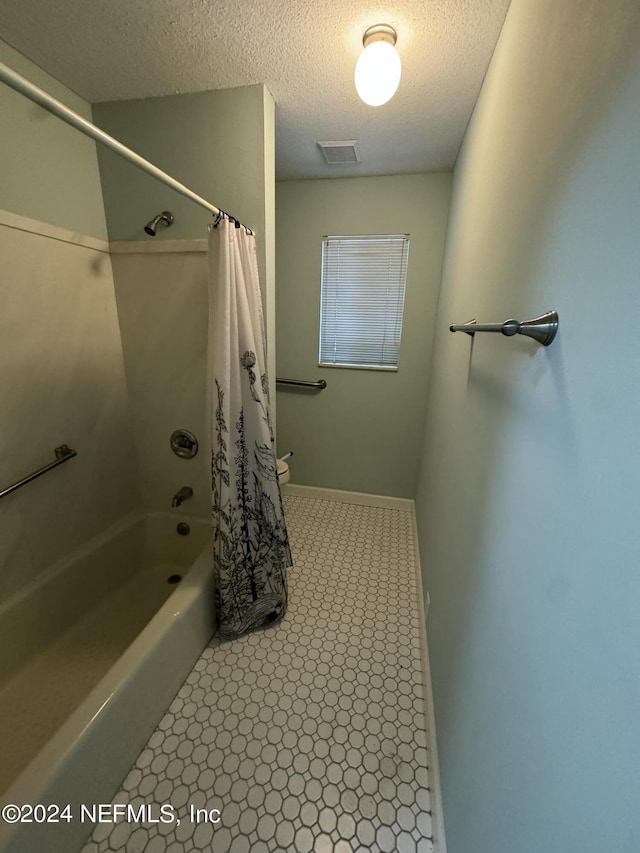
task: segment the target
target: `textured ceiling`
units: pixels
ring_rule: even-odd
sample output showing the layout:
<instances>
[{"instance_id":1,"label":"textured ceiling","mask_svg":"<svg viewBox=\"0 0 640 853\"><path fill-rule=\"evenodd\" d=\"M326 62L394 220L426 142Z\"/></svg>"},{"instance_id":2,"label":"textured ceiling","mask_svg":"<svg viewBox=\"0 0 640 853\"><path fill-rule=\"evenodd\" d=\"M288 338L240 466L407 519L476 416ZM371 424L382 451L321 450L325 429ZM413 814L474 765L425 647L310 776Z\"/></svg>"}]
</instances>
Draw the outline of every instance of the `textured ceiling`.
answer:
<instances>
[{"instance_id":1,"label":"textured ceiling","mask_svg":"<svg viewBox=\"0 0 640 853\"><path fill-rule=\"evenodd\" d=\"M2 0L0 7L0 36L91 103L265 83L276 100L277 177L281 179L404 173L451 169L509 5L509 0L401 0L368 6L358 0L326 0L311 5L305 0L151 0L9 0ZM354 66L362 47L362 35L367 26L383 22L396 26L403 71L399 90L390 103L378 108L368 107L357 98L353 83ZM327 166L316 141L358 139L362 162L351 166Z\"/></svg>"}]
</instances>

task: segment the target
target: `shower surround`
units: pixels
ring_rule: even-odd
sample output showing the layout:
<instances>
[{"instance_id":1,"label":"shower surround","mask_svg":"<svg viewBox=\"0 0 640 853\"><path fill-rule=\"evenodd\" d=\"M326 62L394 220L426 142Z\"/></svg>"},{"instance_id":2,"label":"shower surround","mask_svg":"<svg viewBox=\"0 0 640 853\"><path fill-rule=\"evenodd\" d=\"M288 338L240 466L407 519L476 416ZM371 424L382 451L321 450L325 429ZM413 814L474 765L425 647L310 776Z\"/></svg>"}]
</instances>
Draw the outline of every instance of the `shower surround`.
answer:
<instances>
[{"instance_id":1,"label":"shower surround","mask_svg":"<svg viewBox=\"0 0 640 853\"><path fill-rule=\"evenodd\" d=\"M3 297L0 321L2 406L0 410L0 450L3 488L53 459L53 448L65 443L79 452L77 457L0 501L0 606L36 580L56 562L140 506L136 457L130 441L131 423L109 248L105 241L0 210L0 249Z\"/></svg>"},{"instance_id":2,"label":"shower surround","mask_svg":"<svg viewBox=\"0 0 640 853\"><path fill-rule=\"evenodd\" d=\"M197 361L196 348L206 341L206 320L193 351L176 350L149 371L159 335L177 342L176 325L155 324L153 336L143 322L157 305L169 306L148 290L147 317L136 315L138 335L148 346L140 371L149 379L165 372L157 398L167 400L157 431L145 436L148 443L159 434L157 463L170 459L154 500L141 492L135 439L146 425L130 415L130 398L137 394L139 374L130 366L126 376L119 318L130 332L128 304L116 306L110 249L107 241L0 210L0 248L5 296L0 326L4 356L0 363L3 486L50 461L54 447L66 442L77 450L77 457L2 499L0 506L0 641L4 652L0 670L0 715L4 728L0 787L17 802L72 801L81 793L108 798L213 631L214 618L208 558L199 607L207 610L178 631L179 642L162 647L165 629L156 622L151 642L146 626L167 595L166 575L157 587L153 566L185 573L192 562L198 519L192 521L192 534L186 541L176 535L176 521L200 513L208 534L207 448L195 461L178 460L169 450L169 436L176 426L194 425L187 412L190 400L201 397L205 374L194 372L193 383L177 397L168 388L166 364L178 364L172 375L185 375L184 362ZM110 536L153 505L165 512L164 530L147 539L139 534L125 534L121 549L108 541ZM143 672L142 658L158 656L162 648L172 662L172 675L149 679ZM193 484L200 503L170 510L171 495L185 482ZM193 255L183 254L161 260L178 279ZM22 842L7 824L0 823L0 849L11 832L18 850ZM62 830L56 836L62 852L74 847ZM173 539L183 547L184 557L173 561ZM132 653L138 634L147 631L145 644ZM138 356L131 338L124 335L129 355ZM106 758L97 774L93 761L98 754ZM176 592L179 598L192 584L192 576ZM172 612L164 612L169 633ZM172 290L184 299L185 288ZM206 311L206 284L201 294Z\"/></svg>"}]
</instances>

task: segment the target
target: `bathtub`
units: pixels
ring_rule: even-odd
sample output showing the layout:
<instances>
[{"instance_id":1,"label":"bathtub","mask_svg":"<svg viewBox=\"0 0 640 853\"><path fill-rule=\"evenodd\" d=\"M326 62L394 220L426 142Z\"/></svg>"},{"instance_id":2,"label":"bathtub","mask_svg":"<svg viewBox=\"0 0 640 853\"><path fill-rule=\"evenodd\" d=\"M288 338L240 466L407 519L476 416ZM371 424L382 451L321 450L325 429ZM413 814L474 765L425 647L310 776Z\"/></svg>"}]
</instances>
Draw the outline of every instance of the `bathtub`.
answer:
<instances>
[{"instance_id":1,"label":"bathtub","mask_svg":"<svg viewBox=\"0 0 640 853\"><path fill-rule=\"evenodd\" d=\"M70 804L72 820L51 824L0 822L0 852L29 853L40 849L52 853L72 853L80 848L93 827L78 820L80 804L108 803L214 631L213 592L210 525L201 519L157 513L129 517L60 564L10 602L0 607L0 711L4 732L1 804ZM190 534L181 537L176 530L178 521L189 524Z\"/></svg>"}]
</instances>

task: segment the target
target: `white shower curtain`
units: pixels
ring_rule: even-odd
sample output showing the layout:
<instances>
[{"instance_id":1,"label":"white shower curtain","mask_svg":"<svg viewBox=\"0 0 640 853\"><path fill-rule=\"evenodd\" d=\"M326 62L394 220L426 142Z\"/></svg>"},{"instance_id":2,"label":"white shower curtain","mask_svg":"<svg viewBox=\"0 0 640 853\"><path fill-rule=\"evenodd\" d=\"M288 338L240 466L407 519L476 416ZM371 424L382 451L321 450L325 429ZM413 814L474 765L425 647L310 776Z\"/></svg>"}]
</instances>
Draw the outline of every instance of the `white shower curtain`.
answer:
<instances>
[{"instance_id":1,"label":"white shower curtain","mask_svg":"<svg viewBox=\"0 0 640 853\"><path fill-rule=\"evenodd\" d=\"M209 349L212 431L212 506L218 635L227 638L236 637L261 626L276 622L284 615L287 601L287 571L291 558L277 473L275 452L270 416L263 315L254 236L225 216L209 228Z\"/></svg>"}]
</instances>

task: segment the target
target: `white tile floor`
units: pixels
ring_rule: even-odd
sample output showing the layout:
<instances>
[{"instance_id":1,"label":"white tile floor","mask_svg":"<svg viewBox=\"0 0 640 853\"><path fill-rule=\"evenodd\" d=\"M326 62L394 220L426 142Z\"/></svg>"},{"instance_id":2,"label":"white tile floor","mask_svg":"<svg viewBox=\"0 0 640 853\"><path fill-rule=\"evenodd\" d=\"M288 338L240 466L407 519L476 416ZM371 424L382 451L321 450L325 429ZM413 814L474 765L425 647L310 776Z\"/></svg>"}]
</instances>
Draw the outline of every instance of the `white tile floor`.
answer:
<instances>
[{"instance_id":1,"label":"white tile floor","mask_svg":"<svg viewBox=\"0 0 640 853\"><path fill-rule=\"evenodd\" d=\"M114 803L151 804L157 817L160 804L171 804L180 822L141 824L123 822L98 826L82 853L191 853L195 851L333 853L356 851L433 851L421 658L420 623L411 512L288 496L285 505L295 564L290 572L288 613L280 625L237 640L207 647L117 793ZM221 810L221 823L191 822L188 807Z\"/></svg>"}]
</instances>

